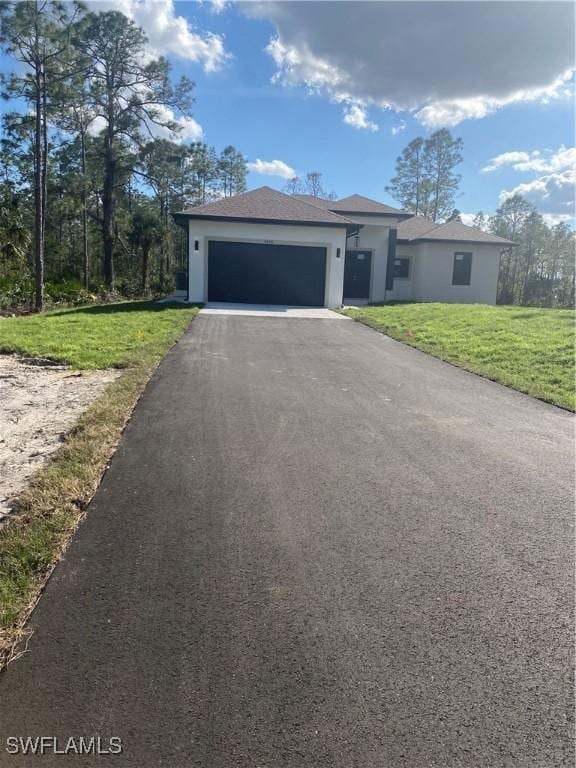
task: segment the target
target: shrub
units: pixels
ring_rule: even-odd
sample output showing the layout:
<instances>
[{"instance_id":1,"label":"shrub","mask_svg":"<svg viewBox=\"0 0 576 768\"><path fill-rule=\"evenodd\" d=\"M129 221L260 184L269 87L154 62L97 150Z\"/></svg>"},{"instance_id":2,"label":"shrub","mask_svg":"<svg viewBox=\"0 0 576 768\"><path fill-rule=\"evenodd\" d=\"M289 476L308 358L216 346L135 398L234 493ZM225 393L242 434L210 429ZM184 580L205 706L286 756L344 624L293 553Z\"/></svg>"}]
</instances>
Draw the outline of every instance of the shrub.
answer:
<instances>
[{"instance_id":1,"label":"shrub","mask_svg":"<svg viewBox=\"0 0 576 768\"><path fill-rule=\"evenodd\" d=\"M98 300L98 296L91 292L85 289L79 281L70 280L65 282L55 283L50 282L45 284L45 299L47 304L52 305L64 304L74 306L92 303Z\"/></svg>"},{"instance_id":2,"label":"shrub","mask_svg":"<svg viewBox=\"0 0 576 768\"><path fill-rule=\"evenodd\" d=\"M21 309L28 308L33 304L34 285L33 280L29 277L5 277L0 279L0 310Z\"/></svg>"}]
</instances>

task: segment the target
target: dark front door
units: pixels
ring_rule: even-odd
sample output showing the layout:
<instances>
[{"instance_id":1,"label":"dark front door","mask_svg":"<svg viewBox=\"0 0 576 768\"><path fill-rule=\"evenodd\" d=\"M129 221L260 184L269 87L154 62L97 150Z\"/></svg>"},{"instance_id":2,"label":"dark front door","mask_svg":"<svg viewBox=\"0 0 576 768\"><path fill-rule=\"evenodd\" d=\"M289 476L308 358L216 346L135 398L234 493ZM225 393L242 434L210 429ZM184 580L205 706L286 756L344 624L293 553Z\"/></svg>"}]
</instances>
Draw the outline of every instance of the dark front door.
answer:
<instances>
[{"instance_id":1,"label":"dark front door","mask_svg":"<svg viewBox=\"0 0 576 768\"><path fill-rule=\"evenodd\" d=\"M220 241L211 241L209 245L208 266L208 301L220 302L297 305L295 306L324 306L326 262L326 248L315 247Z\"/></svg>"},{"instance_id":2,"label":"dark front door","mask_svg":"<svg viewBox=\"0 0 576 768\"><path fill-rule=\"evenodd\" d=\"M344 298L349 299L356 298L368 299L370 293L371 251L364 251L346 251L345 261L344 284Z\"/></svg>"}]
</instances>

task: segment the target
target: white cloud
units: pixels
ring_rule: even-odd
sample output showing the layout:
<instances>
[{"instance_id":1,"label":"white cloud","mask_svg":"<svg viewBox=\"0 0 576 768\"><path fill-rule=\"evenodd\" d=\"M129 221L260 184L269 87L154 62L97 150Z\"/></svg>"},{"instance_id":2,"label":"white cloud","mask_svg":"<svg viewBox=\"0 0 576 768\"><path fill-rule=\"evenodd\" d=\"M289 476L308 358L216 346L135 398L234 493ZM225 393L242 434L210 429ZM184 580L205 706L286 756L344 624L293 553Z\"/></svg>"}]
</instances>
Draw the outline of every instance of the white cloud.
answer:
<instances>
[{"instance_id":1,"label":"white cloud","mask_svg":"<svg viewBox=\"0 0 576 768\"><path fill-rule=\"evenodd\" d=\"M272 81L280 84L293 86L304 84L310 92L319 93L326 90L330 95L333 102L345 104L343 115L343 122L357 129L373 131L379 130L377 124L369 120L365 106L362 102L349 96L342 87L345 77L335 67L316 56L304 47L286 46L277 38L273 38L266 48L277 66L277 70Z\"/></svg>"},{"instance_id":2,"label":"white cloud","mask_svg":"<svg viewBox=\"0 0 576 768\"><path fill-rule=\"evenodd\" d=\"M295 86L302 83L312 90L325 88L338 89L344 78L334 66L311 53L306 47L299 48L295 46L284 45L279 38L273 38L265 48L273 59L278 69L273 78L274 82Z\"/></svg>"},{"instance_id":3,"label":"white cloud","mask_svg":"<svg viewBox=\"0 0 576 768\"><path fill-rule=\"evenodd\" d=\"M555 152L547 151L544 156L537 149L531 152L517 151L506 152L491 159L488 165L483 168L482 172L491 172L503 167L509 166L517 171L526 172L531 171L540 173L555 172L576 166L576 147L567 148L562 146Z\"/></svg>"},{"instance_id":4,"label":"white cloud","mask_svg":"<svg viewBox=\"0 0 576 768\"><path fill-rule=\"evenodd\" d=\"M406 122L402 120L401 120L399 124L397 126L393 126L391 129L391 133L393 136L397 135L406 129Z\"/></svg>"},{"instance_id":5,"label":"white cloud","mask_svg":"<svg viewBox=\"0 0 576 768\"><path fill-rule=\"evenodd\" d=\"M107 0L96 4L99 10L102 6L120 11L130 18L143 29L148 38L148 49L152 55L171 55L200 64L206 72L212 72L221 68L230 56L225 49L222 37L210 32L203 32L194 28L188 19L176 14L173 0Z\"/></svg>"},{"instance_id":6,"label":"white cloud","mask_svg":"<svg viewBox=\"0 0 576 768\"><path fill-rule=\"evenodd\" d=\"M180 116L176 117L173 110L163 105L155 105L155 109L158 119L162 122L175 122L179 127L181 131L174 133L167 128L152 122L148 121L142 132L150 138L164 138L169 139L177 143L181 143L187 141L197 141L201 139L203 134L203 130L201 126L194 118L187 116ZM106 128L107 122L103 116L98 116L91 122L88 130L91 135L95 136L99 134Z\"/></svg>"},{"instance_id":7,"label":"white cloud","mask_svg":"<svg viewBox=\"0 0 576 768\"><path fill-rule=\"evenodd\" d=\"M277 67L275 82L288 86L302 85L325 94L333 101L410 111L427 127L452 126L466 119L479 119L508 104L533 101L544 102L567 94L567 72L573 68L574 13L571 4L562 2L446 2L359 2L354 4L353 20L350 14L351 3L342 2L279 2L268 0L243 4L245 13L270 20L277 31L267 48Z\"/></svg>"},{"instance_id":8,"label":"white cloud","mask_svg":"<svg viewBox=\"0 0 576 768\"><path fill-rule=\"evenodd\" d=\"M222 12L229 4L229 0L210 0L210 3L212 12L217 14Z\"/></svg>"},{"instance_id":9,"label":"white cloud","mask_svg":"<svg viewBox=\"0 0 576 768\"><path fill-rule=\"evenodd\" d=\"M515 168L518 165L530 162L534 155L539 155L539 152L530 153L522 151L509 151L511 152L506 152L492 158L486 166L481 169L484 173L491 172L505 166L511 166Z\"/></svg>"},{"instance_id":10,"label":"white cloud","mask_svg":"<svg viewBox=\"0 0 576 768\"><path fill-rule=\"evenodd\" d=\"M104 130L107 125L107 120L102 115L98 115L91 121L88 127L88 133L92 136L97 136Z\"/></svg>"},{"instance_id":11,"label":"white cloud","mask_svg":"<svg viewBox=\"0 0 576 768\"><path fill-rule=\"evenodd\" d=\"M378 125L368 119L367 111L364 107L358 104L352 104L345 107L343 121L347 124L357 129L374 132L378 130Z\"/></svg>"},{"instance_id":12,"label":"white cloud","mask_svg":"<svg viewBox=\"0 0 576 768\"><path fill-rule=\"evenodd\" d=\"M279 177L285 179L291 179L297 175L295 170L284 162L280 160L265 161L257 158L255 161L246 163L249 170L250 171L258 174Z\"/></svg>"},{"instance_id":13,"label":"white cloud","mask_svg":"<svg viewBox=\"0 0 576 768\"><path fill-rule=\"evenodd\" d=\"M548 85L540 88L523 89L500 98L484 96L462 99L457 99L433 102L415 113L415 117L428 128L435 129L441 127L452 127L467 119L481 119L493 113L498 109L514 103L525 102L538 102L545 103L560 98L565 95L566 85L573 77L573 72L570 68Z\"/></svg>"},{"instance_id":14,"label":"white cloud","mask_svg":"<svg viewBox=\"0 0 576 768\"><path fill-rule=\"evenodd\" d=\"M576 174L576 148L561 146L558 150L530 151L509 151L492 158L482 171L493 172L503 168L508 168L520 172L530 172L539 174L530 180L518 184L511 189L501 190L500 203L516 194L521 195L535 205L537 209L551 221L568 221L574 218Z\"/></svg>"},{"instance_id":15,"label":"white cloud","mask_svg":"<svg viewBox=\"0 0 576 768\"><path fill-rule=\"evenodd\" d=\"M199 141L203 135L203 130L201 126L194 118L187 116L182 116L175 119L175 121L181 129L175 138L173 135L172 139L179 142L186 141Z\"/></svg>"},{"instance_id":16,"label":"white cloud","mask_svg":"<svg viewBox=\"0 0 576 768\"><path fill-rule=\"evenodd\" d=\"M155 108L159 119L163 122L173 121L179 126L180 130L175 133L171 132L168 128L160 126L155 123L148 123L149 133L156 138L165 138L180 143L187 141L196 141L200 140L203 134L202 127L192 117L184 116L180 116L176 117L172 109L163 105L156 105Z\"/></svg>"},{"instance_id":17,"label":"white cloud","mask_svg":"<svg viewBox=\"0 0 576 768\"><path fill-rule=\"evenodd\" d=\"M570 224L574 222L574 215L570 214L548 214L544 213L543 217L546 223L550 226L554 226L560 223Z\"/></svg>"},{"instance_id":18,"label":"white cloud","mask_svg":"<svg viewBox=\"0 0 576 768\"><path fill-rule=\"evenodd\" d=\"M500 194L500 203L517 194L524 196L528 201L533 203L541 213L558 215L574 216L575 200L576 168L569 168L559 172L547 174L536 178L531 181L519 184L510 190L503 190Z\"/></svg>"},{"instance_id":19,"label":"white cloud","mask_svg":"<svg viewBox=\"0 0 576 768\"><path fill-rule=\"evenodd\" d=\"M460 216L462 223L469 226L473 226L474 222L475 217L476 219L476 214L472 213L461 213Z\"/></svg>"}]
</instances>

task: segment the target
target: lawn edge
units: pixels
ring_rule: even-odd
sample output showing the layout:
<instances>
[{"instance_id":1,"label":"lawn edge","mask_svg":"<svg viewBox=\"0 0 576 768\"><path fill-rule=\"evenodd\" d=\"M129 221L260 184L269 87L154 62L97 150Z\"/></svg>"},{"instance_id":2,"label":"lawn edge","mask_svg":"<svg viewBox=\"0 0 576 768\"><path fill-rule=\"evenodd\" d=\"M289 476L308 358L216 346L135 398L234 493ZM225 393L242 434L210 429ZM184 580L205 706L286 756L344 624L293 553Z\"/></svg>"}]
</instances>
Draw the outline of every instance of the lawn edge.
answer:
<instances>
[{"instance_id":1,"label":"lawn edge","mask_svg":"<svg viewBox=\"0 0 576 768\"><path fill-rule=\"evenodd\" d=\"M532 394L505 382L487 373L484 373L471 367L464 362L454 360L428 350L412 342L408 339L402 338L386 327L382 327L368 318L349 315L345 309L336 311L363 325L404 345L442 361L454 367L461 369L485 379L498 384L510 390L539 401L558 408L569 413L575 413L576 409L552 399Z\"/></svg>"},{"instance_id":2,"label":"lawn edge","mask_svg":"<svg viewBox=\"0 0 576 768\"><path fill-rule=\"evenodd\" d=\"M16 499L16 511L0 528L0 595L10 580L17 581L21 570L27 582L14 600L14 618L4 626L0 625L0 672L26 652L32 632L26 626L54 571L87 513L87 509L107 470L125 429L148 383L163 359L187 330L197 314L198 309L184 326L174 328L164 340L141 356L140 360L123 369L121 376L109 385L80 416L66 436L65 441L48 463L37 472L28 486Z\"/></svg>"}]
</instances>

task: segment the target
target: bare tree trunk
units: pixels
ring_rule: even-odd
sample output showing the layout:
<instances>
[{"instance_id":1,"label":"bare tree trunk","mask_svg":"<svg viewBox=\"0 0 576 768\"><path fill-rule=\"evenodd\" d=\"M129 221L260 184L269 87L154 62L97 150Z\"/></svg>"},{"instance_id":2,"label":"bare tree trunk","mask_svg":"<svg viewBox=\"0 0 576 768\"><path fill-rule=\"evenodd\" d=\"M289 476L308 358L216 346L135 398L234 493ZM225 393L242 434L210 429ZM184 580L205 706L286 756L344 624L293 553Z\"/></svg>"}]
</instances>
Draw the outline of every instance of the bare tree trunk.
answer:
<instances>
[{"instance_id":1,"label":"bare tree trunk","mask_svg":"<svg viewBox=\"0 0 576 768\"><path fill-rule=\"evenodd\" d=\"M35 284L35 309L39 312L43 310L44 304L44 225L43 221L44 205L44 184L43 177L44 161L43 157L44 149L42 130L43 125L42 116L43 103L42 96L42 64L37 60L35 67L35 135L34 139L35 155L34 184L34 195L35 215L34 219L35 231L34 258Z\"/></svg>"},{"instance_id":2,"label":"bare tree trunk","mask_svg":"<svg viewBox=\"0 0 576 768\"><path fill-rule=\"evenodd\" d=\"M48 114L47 99L46 73L45 66L43 63L42 70L42 143L43 147L42 164L42 219L43 241L45 247L46 216L47 198L47 183L48 173L47 169L48 155L47 115Z\"/></svg>"},{"instance_id":3,"label":"bare tree trunk","mask_svg":"<svg viewBox=\"0 0 576 768\"><path fill-rule=\"evenodd\" d=\"M86 290L89 286L89 258L88 235L88 211L86 175L86 160L85 137L85 130L83 124L80 131L81 147L81 159L82 181L82 231L83 253L83 283Z\"/></svg>"},{"instance_id":4,"label":"bare tree trunk","mask_svg":"<svg viewBox=\"0 0 576 768\"><path fill-rule=\"evenodd\" d=\"M114 287L114 247L115 235L114 231L115 207L115 200L114 189L116 173L116 162L114 156L114 152L112 136L112 127L109 120L107 136L105 142L105 170L102 199L103 215L103 278L108 289L112 291Z\"/></svg>"},{"instance_id":5,"label":"bare tree trunk","mask_svg":"<svg viewBox=\"0 0 576 768\"><path fill-rule=\"evenodd\" d=\"M526 305L528 298L528 286L530 274L532 266L533 258L533 253L530 251L527 257L525 269L523 278L522 282L521 299L521 304Z\"/></svg>"},{"instance_id":6,"label":"bare tree trunk","mask_svg":"<svg viewBox=\"0 0 576 768\"><path fill-rule=\"evenodd\" d=\"M516 303L517 295L517 280L518 262L519 258L518 254L511 250L511 259L514 255L511 277L511 281L512 303L514 304Z\"/></svg>"},{"instance_id":7,"label":"bare tree trunk","mask_svg":"<svg viewBox=\"0 0 576 768\"><path fill-rule=\"evenodd\" d=\"M163 210L163 221L164 239L163 248L165 252L166 268L166 275L169 276L171 272L172 265L171 264L172 240L169 221L169 192L167 188L164 193ZM165 289L163 285L161 289Z\"/></svg>"},{"instance_id":8,"label":"bare tree trunk","mask_svg":"<svg viewBox=\"0 0 576 768\"><path fill-rule=\"evenodd\" d=\"M420 166L419 161L417 166L416 181L416 190L415 211L415 215L418 216L420 215L420 206L421 185L420 174Z\"/></svg>"},{"instance_id":9,"label":"bare tree trunk","mask_svg":"<svg viewBox=\"0 0 576 768\"><path fill-rule=\"evenodd\" d=\"M557 275L558 250L555 248L551 269L551 273L549 291L549 306L554 307L556 303L554 293Z\"/></svg>"},{"instance_id":10,"label":"bare tree trunk","mask_svg":"<svg viewBox=\"0 0 576 768\"><path fill-rule=\"evenodd\" d=\"M149 246L144 246L142 250L142 293L145 294L148 288L149 262Z\"/></svg>"},{"instance_id":11,"label":"bare tree trunk","mask_svg":"<svg viewBox=\"0 0 576 768\"><path fill-rule=\"evenodd\" d=\"M159 263L159 277L160 289L163 290L165 281L165 269L164 252L163 247L160 254Z\"/></svg>"},{"instance_id":12,"label":"bare tree trunk","mask_svg":"<svg viewBox=\"0 0 576 768\"><path fill-rule=\"evenodd\" d=\"M434 187L434 194L433 209L432 220L436 223L438 216L439 199L440 191L440 176L439 171L436 176Z\"/></svg>"}]
</instances>

